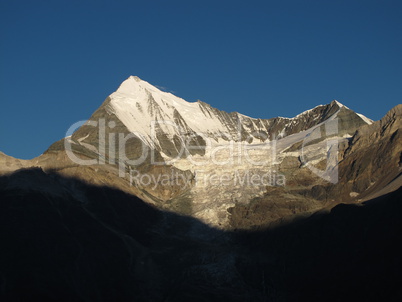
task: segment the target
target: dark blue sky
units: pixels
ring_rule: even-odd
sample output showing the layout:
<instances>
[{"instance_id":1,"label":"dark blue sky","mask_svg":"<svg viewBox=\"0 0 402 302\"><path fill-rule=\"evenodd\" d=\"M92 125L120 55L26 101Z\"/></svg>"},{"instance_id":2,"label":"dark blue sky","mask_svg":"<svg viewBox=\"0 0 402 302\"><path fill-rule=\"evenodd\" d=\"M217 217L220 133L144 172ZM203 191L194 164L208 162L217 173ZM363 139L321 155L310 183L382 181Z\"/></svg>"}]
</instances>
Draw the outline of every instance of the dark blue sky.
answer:
<instances>
[{"instance_id":1,"label":"dark blue sky","mask_svg":"<svg viewBox=\"0 0 402 302\"><path fill-rule=\"evenodd\" d=\"M0 1L0 91L1 107L0 150L15 157L30 158L40 155L53 142L63 137L70 125L79 120L87 119L118 86L130 75L136 75L152 84L162 86L188 101L202 100L222 110L239 112L254 117L268 118L278 116L291 117L305 110L335 99L375 120L379 119L390 109L402 101L402 1L252 1L73 1Z\"/></svg>"}]
</instances>

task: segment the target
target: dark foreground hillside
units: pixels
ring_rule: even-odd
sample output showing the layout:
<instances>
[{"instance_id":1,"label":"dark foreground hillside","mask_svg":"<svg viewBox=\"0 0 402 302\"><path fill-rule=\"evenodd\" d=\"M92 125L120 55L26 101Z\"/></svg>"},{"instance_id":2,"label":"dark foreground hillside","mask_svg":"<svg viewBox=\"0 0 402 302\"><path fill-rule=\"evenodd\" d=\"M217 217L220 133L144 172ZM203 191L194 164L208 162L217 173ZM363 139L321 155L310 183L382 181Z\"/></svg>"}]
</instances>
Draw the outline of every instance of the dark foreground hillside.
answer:
<instances>
[{"instance_id":1,"label":"dark foreground hillside","mask_svg":"<svg viewBox=\"0 0 402 302\"><path fill-rule=\"evenodd\" d=\"M268 230L225 232L210 228L194 219L158 210L135 197L107 187L95 187L73 179L67 179L53 173L45 173L40 169L28 169L0 178L0 301L380 301L401 301L402 297L400 282L402 275L402 189L361 205L338 205L329 213L317 214Z\"/></svg>"}]
</instances>

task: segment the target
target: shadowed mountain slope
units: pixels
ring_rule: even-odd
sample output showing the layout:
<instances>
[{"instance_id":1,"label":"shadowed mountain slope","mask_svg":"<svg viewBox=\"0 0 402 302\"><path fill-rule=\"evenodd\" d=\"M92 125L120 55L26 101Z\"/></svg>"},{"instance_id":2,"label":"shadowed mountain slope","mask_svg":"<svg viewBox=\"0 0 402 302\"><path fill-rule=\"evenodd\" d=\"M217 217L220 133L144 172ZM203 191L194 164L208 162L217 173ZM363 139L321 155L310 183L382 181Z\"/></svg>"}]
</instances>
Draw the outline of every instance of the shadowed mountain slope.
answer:
<instances>
[{"instance_id":1,"label":"shadowed mountain slope","mask_svg":"<svg viewBox=\"0 0 402 302\"><path fill-rule=\"evenodd\" d=\"M0 212L2 247L0 251L1 301L237 301L377 301L381 299L398 302L402 295L398 282L401 278L402 254L402 193L401 189L360 205L338 205L328 213L319 213L269 229L250 232L226 232L208 227L194 219L158 210L133 196L114 189L89 185L75 179L62 177L53 172L46 173L39 169L28 169L0 177Z\"/></svg>"}]
</instances>

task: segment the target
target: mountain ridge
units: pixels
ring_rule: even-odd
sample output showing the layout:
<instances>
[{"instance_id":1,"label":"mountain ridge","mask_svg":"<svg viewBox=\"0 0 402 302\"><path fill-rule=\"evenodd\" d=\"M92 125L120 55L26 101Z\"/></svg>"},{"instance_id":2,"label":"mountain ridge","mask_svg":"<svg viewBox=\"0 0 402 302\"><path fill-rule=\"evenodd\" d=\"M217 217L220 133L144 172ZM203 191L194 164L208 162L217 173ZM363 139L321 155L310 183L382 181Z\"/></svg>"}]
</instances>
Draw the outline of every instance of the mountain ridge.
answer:
<instances>
[{"instance_id":1,"label":"mountain ridge","mask_svg":"<svg viewBox=\"0 0 402 302\"><path fill-rule=\"evenodd\" d=\"M40 156L30 161L20 161L0 155L0 162L5 163L1 173L10 173L14 170L33 166L40 167L46 171L59 171L63 176L74 177L95 184L105 184L137 196L149 203L163 209L194 217L210 225L229 229L235 207L247 207L252 201L254 205L276 198L278 206L271 208L270 221L302 213L310 213L332 205L337 200L357 202L368 187L370 177L365 175L350 181L346 174L356 175L357 166L348 161L352 158L366 158L361 163L369 165L368 142L360 146L356 139L357 133L378 132L380 121L374 122L335 100L325 105L319 105L290 118L279 117L267 119L252 118L237 112L227 113L201 101L191 103L164 91L137 77L131 76L121 84L117 90L108 97L86 122L79 125L65 138L54 143ZM274 181L252 184L247 177L263 180L268 178ZM396 150L399 146L395 140L382 149ZM378 191L391 180L387 180L383 183L379 182L370 190ZM377 169L379 178L387 179L385 169ZM398 106L387 115L394 116L399 111ZM388 166L388 171L396 171L393 166ZM150 179L145 184L141 179ZM358 151L355 156L350 150ZM218 178L218 183L211 182ZM386 141L387 133L382 140ZM336 154L337 162L333 161Z\"/></svg>"},{"instance_id":2,"label":"mountain ridge","mask_svg":"<svg viewBox=\"0 0 402 302\"><path fill-rule=\"evenodd\" d=\"M170 93L164 92L137 77L131 76L122 83L116 91L109 96L89 120L98 120L100 115L107 119L119 124L119 131L126 133L135 133L139 141L146 143L148 147L155 149L162 154L168 150L167 157L176 157L184 150L183 156L199 154L203 155L203 148L206 144L205 140L210 140L214 144L224 143L233 140L237 142L243 141L252 142L262 142L290 135L310 128L324 121L343 108L350 113L350 109L335 100L326 105L319 105L292 118L277 117L268 119L254 118L235 112L228 113L213 107L207 103L199 101L190 103ZM353 113L348 115L348 121L352 118L356 125L352 131L357 127L366 124L368 117L364 119L357 114ZM71 135L76 142L90 133L75 134ZM190 149L183 146L188 138ZM98 114L99 109L106 112ZM123 126L126 128L123 132Z\"/></svg>"}]
</instances>

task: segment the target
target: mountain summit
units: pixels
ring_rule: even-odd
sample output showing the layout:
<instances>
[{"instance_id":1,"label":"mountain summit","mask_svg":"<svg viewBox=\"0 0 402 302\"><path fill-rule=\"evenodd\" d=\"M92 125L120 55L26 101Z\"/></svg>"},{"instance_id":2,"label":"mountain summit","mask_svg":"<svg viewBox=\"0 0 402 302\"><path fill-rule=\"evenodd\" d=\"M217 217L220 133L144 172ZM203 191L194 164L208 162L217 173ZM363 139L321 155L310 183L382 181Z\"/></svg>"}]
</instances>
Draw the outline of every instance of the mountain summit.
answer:
<instances>
[{"instance_id":1,"label":"mountain summit","mask_svg":"<svg viewBox=\"0 0 402 302\"><path fill-rule=\"evenodd\" d=\"M82 159L88 166L78 168L91 174L88 169L96 163L98 172L116 173L120 177L118 181L112 176L103 179L160 207L195 217L215 226L227 227L230 219L229 208L238 204L247 205L252 199L267 193L267 188L286 186L286 190L276 191L277 200L294 200L282 210L283 216L323 207L314 197L302 196L301 192L326 181L337 183L338 174L334 156L348 144L348 138L353 136L357 129L365 125L370 125L372 121L335 100L325 105L319 105L292 118L278 117L266 119L254 118L235 112L229 113L215 108L204 102L190 102L164 91L137 77L131 75L103 103L93 114L89 120L68 137L52 145L45 153L45 157L66 154L69 148L74 157ZM251 178L260 180L250 184ZM331 145L335 140L339 145ZM59 159L58 166L64 161ZM281 218L274 215L272 219ZM300 210L289 210L296 207ZM117 168L118 172L110 172Z\"/></svg>"},{"instance_id":2,"label":"mountain summit","mask_svg":"<svg viewBox=\"0 0 402 302\"><path fill-rule=\"evenodd\" d=\"M378 124L335 100L325 105L319 105L292 118L278 117L266 119L249 117L237 112L227 113L201 101L191 103L170 93L166 92L135 76L130 76L103 103L92 115L89 120L71 131L66 138L54 143L43 155L31 161L21 161L5 156L0 156L7 166L7 171L32 165L41 167L46 170L56 170L70 177L76 177L94 184L107 184L125 191L161 208L194 217L208 224L222 228L239 227L238 213L251 202L264 204L269 196L274 196L276 208L263 218L260 223L270 222L300 213L311 212L333 204L339 196L344 200L357 200L364 197L364 190L370 186L370 195L386 185L371 185L370 179L378 179L366 175L361 165L372 165L365 148L359 146L356 134L361 129L377 129ZM393 150L398 146L393 142L385 144L393 156L398 156ZM398 176L392 167L388 167L389 174L386 179ZM379 175L385 174L385 169L377 169ZM349 179L353 172L358 176L354 180ZM244 219L239 223L244 227ZM373 149L372 154L379 153ZM252 226L256 223L252 218Z\"/></svg>"},{"instance_id":3,"label":"mountain summit","mask_svg":"<svg viewBox=\"0 0 402 302\"><path fill-rule=\"evenodd\" d=\"M184 156L197 154L204 155L205 151L203 147L208 143L215 144L227 143L231 141L253 143L260 143L265 141L287 136L309 129L335 116L341 123L340 130L345 134L352 135L357 128L371 121L367 118L358 114L336 101L326 105L321 105L300 114L293 118L285 118L281 117L268 119L252 118L236 112L228 113L215 108L206 103L199 101L191 103L170 93L165 92L135 76L131 76L119 86L116 92L112 93L89 120L96 120L101 116L118 124L124 133L134 133L141 142L168 157L175 157L180 154ZM79 131L71 137L78 143L85 135L90 138L86 140L91 145L91 133ZM185 148L192 145L194 148Z\"/></svg>"}]
</instances>

